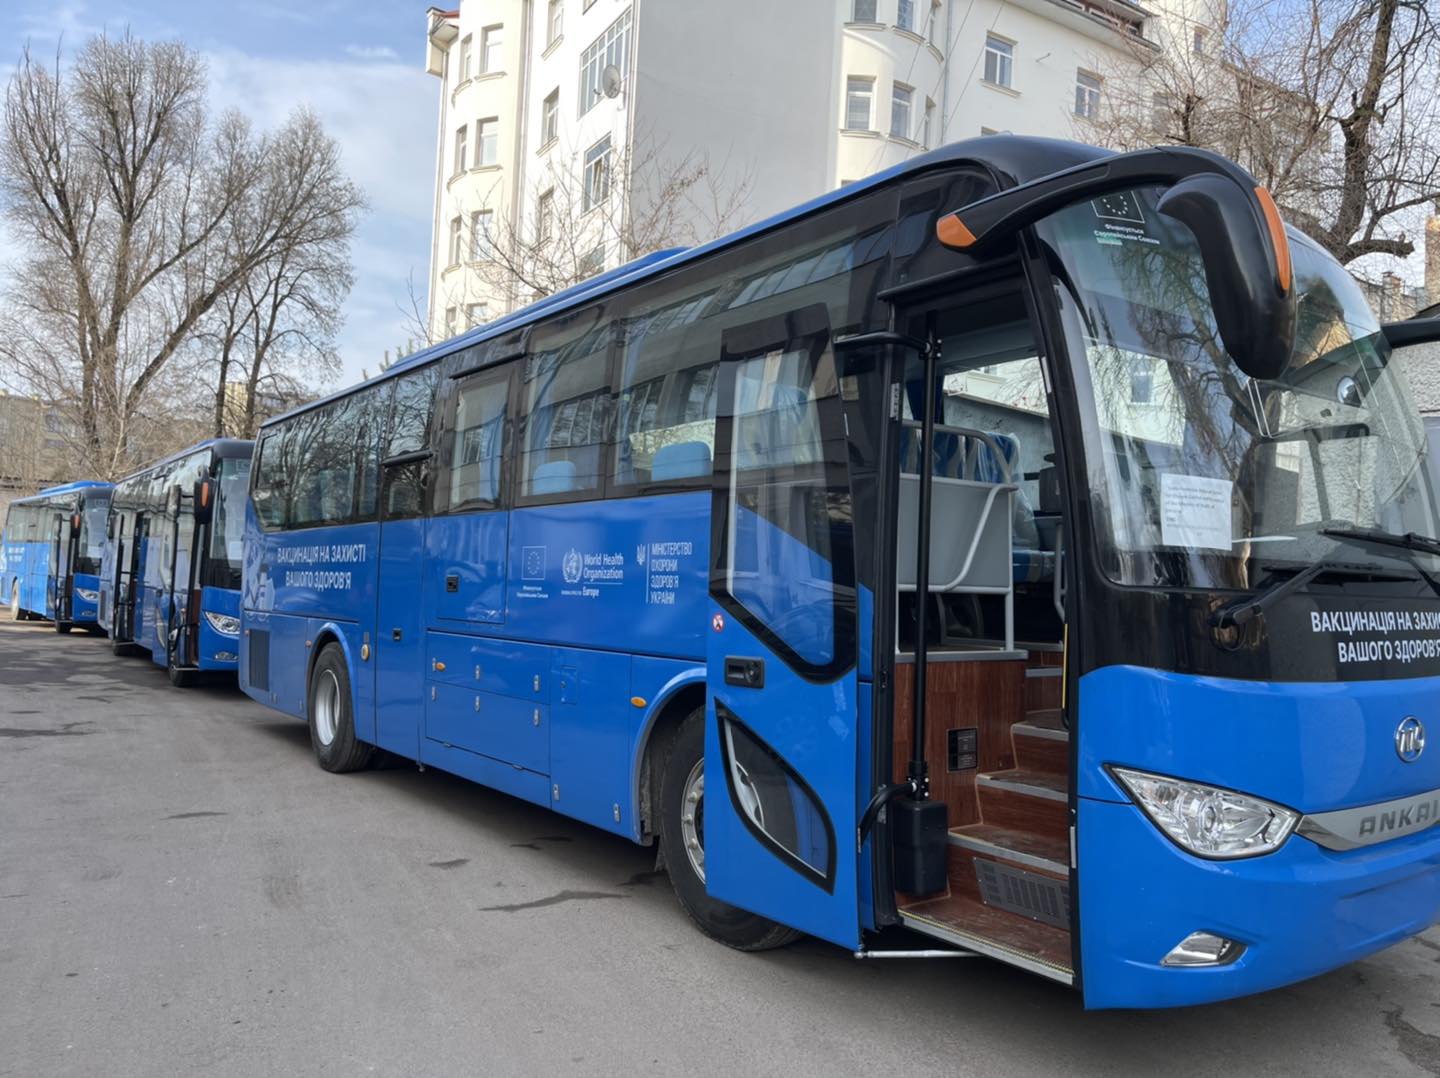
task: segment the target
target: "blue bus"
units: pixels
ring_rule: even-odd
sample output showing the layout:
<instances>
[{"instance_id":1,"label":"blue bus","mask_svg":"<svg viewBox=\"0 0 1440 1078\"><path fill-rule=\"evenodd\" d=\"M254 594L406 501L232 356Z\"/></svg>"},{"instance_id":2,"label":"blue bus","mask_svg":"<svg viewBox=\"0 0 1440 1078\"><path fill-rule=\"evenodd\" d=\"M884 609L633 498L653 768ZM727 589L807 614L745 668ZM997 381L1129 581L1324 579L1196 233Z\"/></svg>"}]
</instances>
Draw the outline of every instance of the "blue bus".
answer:
<instances>
[{"instance_id":1,"label":"blue bus","mask_svg":"<svg viewBox=\"0 0 1440 1078\"><path fill-rule=\"evenodd\" d=\"M164 459L118 482L109 514L100 585L100 622L109 632L113 652L123 655L147 652L177 686L191 686L201 675L234 673L239 657L239 598L245 507L253 442L215 438Z\"/></svg>"},{"instance_id":2,"label":"blue bus","mask_svg":"<svg viewBox=\"0 0 1440 1078\"><path fill-rule=\"evenodd\" d=\"M49 487L32 496L10 502L0 543L0 595L4 595L12 620L51 619L58 633L69 633L75 625L94 630L97 620L98 578L111 485L103 482L83 481Z\"/></svg>"},{"instance_id":3,"label":"blue bus","mask_svg":"<svg viewBox=\"0 0 1440 1078\"><path fill-rule=\"evenodd\" d=\"M1091 1008L1195 1004L1283 986L1425 930L1440 914L1440 751L1425 751L1425 731L1440 722L1440 526L1419 417L1384 336L1343 267L1282 221L1268 193L1223 157L1182 147L1113 154L1073 143L999 136L944 147L704 247L649 256L411 357L375 379L266 423L257 441L244 543L240 685L254 699L306 721L320 767L351 772L381 749L479 782L658 849L681 906L703 932L737 949L763 950L807 932L857 953L975 953L1075 986Z\"/></svg>"}]
</instances>

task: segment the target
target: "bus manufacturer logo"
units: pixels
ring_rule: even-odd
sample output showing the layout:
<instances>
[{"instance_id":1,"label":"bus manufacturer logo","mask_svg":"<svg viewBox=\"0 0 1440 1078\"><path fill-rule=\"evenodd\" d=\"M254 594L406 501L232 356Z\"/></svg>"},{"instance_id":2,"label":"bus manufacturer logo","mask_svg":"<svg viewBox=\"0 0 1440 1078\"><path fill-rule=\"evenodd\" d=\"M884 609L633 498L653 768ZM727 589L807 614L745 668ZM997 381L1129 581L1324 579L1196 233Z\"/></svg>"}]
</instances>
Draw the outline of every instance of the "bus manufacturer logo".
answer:
<instances>
[{"instance_id":1,"label":"bus manufacturer logo","mask_svg":"<svg viewBox=\"0 0 1440 1078\"><path fill-rule=\"evenodd\" d=\"M1421 721L1413 716L1404 718L1397 729L1395 737L1396 750L1403 762L1412 763L1419 759L1425 749L1425 730Z\"/></svg>"}]
</instances>

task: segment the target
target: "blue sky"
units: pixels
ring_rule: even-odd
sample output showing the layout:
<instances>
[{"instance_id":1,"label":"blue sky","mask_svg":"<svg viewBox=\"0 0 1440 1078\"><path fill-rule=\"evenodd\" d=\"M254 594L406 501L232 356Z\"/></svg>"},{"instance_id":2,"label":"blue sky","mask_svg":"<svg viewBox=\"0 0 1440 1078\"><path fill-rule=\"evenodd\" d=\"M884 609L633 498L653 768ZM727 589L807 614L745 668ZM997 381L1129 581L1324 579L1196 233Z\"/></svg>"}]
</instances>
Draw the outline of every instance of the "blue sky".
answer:
<instances>
[{"instance_id":1,"label":"blue sky","mask_svg":"<svg viewBox=\"0 0 1440 1078\"><path fill-rule=\"evenodd\" d=\"M399 307L409 305L407 278L412 273L422 301L428 271L438 82L423 71L426 1L376 0L285 2L281 0L206 0L186 3L139 0L43 3L36 0L0 0L0 79L7 80L26 40L42 56L60 47L68 54L101 29L147 39L180 38L203 55L209 68L213 107L241 109L265 129L278 125L298 102L308 102L342 145L346 169L367 194L371 206L351 244L357 280L346 306L339 348L344 368L341 385L358 380L363 366L373 373L386 348L393 350L406 339L406 320ZM0 222L0 261L14 244Z\"/></svg>"}]
</instances>

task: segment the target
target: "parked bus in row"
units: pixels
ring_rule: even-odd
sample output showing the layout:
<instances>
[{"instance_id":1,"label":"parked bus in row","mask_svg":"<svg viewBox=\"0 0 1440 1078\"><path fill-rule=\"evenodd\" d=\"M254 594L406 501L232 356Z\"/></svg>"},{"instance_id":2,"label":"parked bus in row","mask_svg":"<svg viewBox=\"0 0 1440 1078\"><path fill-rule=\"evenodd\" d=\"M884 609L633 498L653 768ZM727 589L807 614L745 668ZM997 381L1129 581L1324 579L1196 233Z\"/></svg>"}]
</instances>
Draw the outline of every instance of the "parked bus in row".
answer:
<instances>
[{"instance_id":1,"label":"parked bus in row","mask_svg":"<svg viewBox=\"0 0 1440 1078\"><path fill-rule=\"evenodd\" d=\"M58 633L69 633L74 626L95 629L97 620L98 581L106 518L112 487L107 482L81 481L46 488L33 496L14 500L9 505L0 542L0 594L5 597L11 619L50 619Z\"/></svg>"},{"instance_id":2,"label":"parked bus in row","mask_svg":"<svg viewBox=\"0 0 1440 1078\"><path fill-rule=\"evenodd\" d=\"M1440 525L1421 423L1392 350L1345 269L1281 220L1269 195L1233 163L1199 149L1165 148L1116 155L1072 143L997 135L936 150L701 248L649 256L411 357L375 379L266 423L258 440L245 530L240 685L252 698L307 721L317 762L334 773L364 767L378 748L472 779L641 843L656 842L680 903L702 931L739 949L762 950L806 932L866 955L889 925L930 937L928 947L986 955L1081 989L1087 1007L1168 1006L1233 997L1310 977L1421 931L1440 917L1440 751L1425 751L1425 730L1440 725Z\"/></svg>"},{"instance_id":3,"label":"parked bus in row","mask_svg":"<svg viewBox=\"0 0 1440 1078\"><path fill-rule=\"evenodd\" d=\"M235 672L239 648L239 600L244 522L252 442L229 439L204 441L118 481L109 515L100 586L100 622L108 631L115 654L149 653L155 663L166 668L172 684L186 687L202 674Z\"/></svg>"}]
</instances>

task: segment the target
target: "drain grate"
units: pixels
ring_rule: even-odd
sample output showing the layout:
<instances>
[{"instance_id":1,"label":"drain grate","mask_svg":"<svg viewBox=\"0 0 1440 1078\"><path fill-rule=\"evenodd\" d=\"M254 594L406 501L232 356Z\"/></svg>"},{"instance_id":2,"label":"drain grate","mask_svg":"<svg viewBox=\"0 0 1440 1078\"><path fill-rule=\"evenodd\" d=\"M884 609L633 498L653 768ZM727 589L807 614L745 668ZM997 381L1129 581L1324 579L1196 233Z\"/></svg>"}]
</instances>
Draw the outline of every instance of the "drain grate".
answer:
<instances>
[{"instance_id":1,"label":"drain grate","mask_svg":"<svg viewBox=\"0 0 1440 1078\"><path fill-rule=\"evenodd\" d=\"M1070 925L1070 897L1068 884L1054 879L977 857L974 861L982 899L986 904L1059 928L1068 929Z\"/></svg>"}]
</instances>

